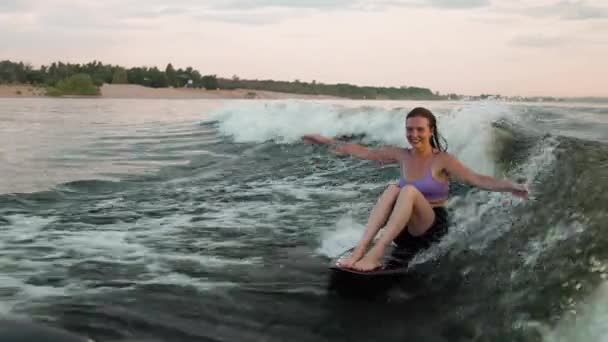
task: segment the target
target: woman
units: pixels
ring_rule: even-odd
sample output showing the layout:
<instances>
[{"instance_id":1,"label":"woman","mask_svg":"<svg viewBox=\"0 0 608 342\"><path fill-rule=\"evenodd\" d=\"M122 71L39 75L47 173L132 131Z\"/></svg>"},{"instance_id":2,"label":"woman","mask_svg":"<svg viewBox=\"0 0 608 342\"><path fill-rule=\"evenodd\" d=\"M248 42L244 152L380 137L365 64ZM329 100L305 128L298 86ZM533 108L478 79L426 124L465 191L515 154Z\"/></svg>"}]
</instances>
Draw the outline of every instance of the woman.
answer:
<instances>
[{"instance_id":1,"label":"woman","mask_svg":"<svg viewBox=\"0 0 608 342\"><path fill-rule=\"evenodd\" d=\"M462 181L479 188L492 191L509 192L518 197L527 198L528 192L525 186L504 180L498 180L491 177L475 173L451 155L441 143L435 116L428 109L417 107L410 111L406 118L406 139L412 147L408 149L390 146L374 149L356 144L338 144L335 140L314 134L304 136L303 140L308 143L324 144L334 146L334 152L341 155L350 155L364 159L387 163L400 163L401 177L399 185L391 184L381 195L371 213L363 236L351 255L345 260L339 262L340 267L355 269L361 271L369 271L381 267L384 253L387 246L394 242L399 246L416 251L425 247L447 232L447 212L444 206L447 200L449 187L449 177L454 176ZM367 251L376 234L385 223L385 231L378 239L372 248Z\"/></svg>"}]
</instances>

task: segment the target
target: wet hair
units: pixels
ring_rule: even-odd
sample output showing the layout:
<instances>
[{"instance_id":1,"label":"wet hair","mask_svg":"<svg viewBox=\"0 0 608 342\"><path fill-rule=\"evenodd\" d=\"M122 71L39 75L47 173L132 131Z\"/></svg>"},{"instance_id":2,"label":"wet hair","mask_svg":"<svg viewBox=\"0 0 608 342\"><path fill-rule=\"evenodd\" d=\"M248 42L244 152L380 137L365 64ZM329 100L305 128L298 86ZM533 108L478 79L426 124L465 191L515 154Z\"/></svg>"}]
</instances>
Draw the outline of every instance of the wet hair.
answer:
<instances>
[{"instance_id":1,"label":"wet hair","mask_svg":"<svg viewBox=\"0 0 608 342\"><path fill-rule=\"evenodd\" d=\"M406 117L406 120L412 117L422 117L427 119L431 130L432 134L430 141L431 146L436 149L443 152L447 151L447 142L445 138L439 134L436 117L431 111L425 108L421 107L416 107L409 112Z\"/></svg>"}]
</instances>

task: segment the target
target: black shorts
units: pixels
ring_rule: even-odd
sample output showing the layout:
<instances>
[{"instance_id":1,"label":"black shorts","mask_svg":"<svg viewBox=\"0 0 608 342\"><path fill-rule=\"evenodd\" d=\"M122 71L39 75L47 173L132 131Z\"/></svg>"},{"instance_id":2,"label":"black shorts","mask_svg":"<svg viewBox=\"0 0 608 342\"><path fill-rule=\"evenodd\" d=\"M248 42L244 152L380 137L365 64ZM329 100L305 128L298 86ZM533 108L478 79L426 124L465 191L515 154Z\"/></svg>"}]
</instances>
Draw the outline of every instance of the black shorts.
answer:
<instances>
[{"instance_id":1,"label":"black shorts","mask_svg":"<svg viewBox=\"0 0 608 342\"><path fill-rule=\"evenodd\" d=\"M435 214L435 219L431 226L422 236L414 236L410 234L406 226L402 232L393 240L399 250L414 254L421 250L426 249L436 242L448 232L449 223L447 210L442 206L432 208Z\"/></svg>"}]
</instances>

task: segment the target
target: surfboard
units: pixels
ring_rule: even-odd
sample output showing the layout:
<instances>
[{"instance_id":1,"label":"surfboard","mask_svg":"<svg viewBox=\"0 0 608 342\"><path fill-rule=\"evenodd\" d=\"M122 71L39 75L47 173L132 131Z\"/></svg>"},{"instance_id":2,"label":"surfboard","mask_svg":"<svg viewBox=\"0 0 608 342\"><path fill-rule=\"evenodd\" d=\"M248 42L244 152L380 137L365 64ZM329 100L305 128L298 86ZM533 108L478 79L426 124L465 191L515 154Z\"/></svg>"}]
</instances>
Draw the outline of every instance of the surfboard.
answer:
<instances>
[{"instance_id":1,"label":"surfboard","mask_svg":"<svg viewBox=\"0 0 608 342\"><path fill-rule=\"evenodd\" d=\"M341 267L337 265L337 262L347 257L351 254L355 247L353 247L345 251L335 258L330 262L329 269L335 272L347 273L355 275L368 276L389 276L400 275L408 273L408 265L413 256L413 255L405 250L398 249L393 246L391 246L386 249L382 267L371 271L360 271Z\"/></svg>"}]
</instances>

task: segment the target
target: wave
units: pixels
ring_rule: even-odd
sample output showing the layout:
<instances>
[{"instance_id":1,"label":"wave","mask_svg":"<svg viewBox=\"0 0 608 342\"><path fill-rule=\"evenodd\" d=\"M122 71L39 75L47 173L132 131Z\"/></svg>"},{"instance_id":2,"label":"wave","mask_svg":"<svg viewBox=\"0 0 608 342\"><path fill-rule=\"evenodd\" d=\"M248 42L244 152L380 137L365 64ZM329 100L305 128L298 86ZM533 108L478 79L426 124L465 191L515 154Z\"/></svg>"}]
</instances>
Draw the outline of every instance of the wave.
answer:
<instances>
[{"instance_id":1,"label":"wave","mask_svg":"<svg viewBox=\"0 0 608 342\"><path fill-rule=\"evenodd\" d=\"M455 182L448 206L453 224L449 236L410 263L414 272L435 264L429 284L436 301L421 300L431 311L402 310L404 300L415 307L418 298L398 293L390 300L399 307L397 316L380 303L373 313L388 323L385 337L416 330L416 318L431 324L430 334L463 325L468 334L515 340L521 330L529 341L540 334L550 341L559 341L560 336L584 336L583 327L599 333L605 313L593 305L604 300L608 236L603 230L606 221L608 149L604 140L584 135L598 125L580 119L577 134L561 134L549 121L570 120L575 107L554 115L551 110L492 102L442 103L386 102L237 101L212 113L207 119L170 125L136 125L112 137L101 130L91 149L70 146L84 156L105 152L110 163L155 158L162 160L179 154L188 165L168 165L145 175L129 174L110 181L99 177L70 179L48 191L0 196L0 230L5 238L0 243L6 283L1 311L11 313L26 312L54 317L66 307L90 300L148 313L147 304L159 306L168 318L180 315L183 305L164 306L167 292L176 295L168 300L205 305L210 300L225 314L238 316L233 300L251 308L251 322L258 324L261 297L275 303L289 296L292 307L265 313L298 334L302 318L298 315L292 326L284 317L288 311L328 316L340 320L340 302L324 306L326 261L357 242L377 195L398 176L398 168L347 158L336 158L324 148L299 143L301 134L317 132L377 146L383 144L406 146L403 119L411 106L425 105L438 114L440 129L449 142L449 150L476 171L528 183L532 199L524 202L508 194L483 191ZM100 332L91 327L81 327L103 337L130 333L120 324ZM214 319L193 312L193 325L175 329L182 332ZM88 311L65 318L71 321L97 315ZM144 331L134 328L133 335L160 334L159 330ZM569 318L574 310L585 323L581 325ZM147 298L132 303L128 298Z\"/></svg>"},{"instance_id":2,"label":"wave","mask_svg":"<svg viewBox=\"0 0 608 342\"><path fill-rule=\"evenodd\" d=\"M600 279L598 274L592 274L586 264L563 267L562 262L590 250L600 259L608 258L608 250L602 249L597 241L605 241L607 234L600 232L607 215L602 208L607 203L608 147L601 139L579 139L591 126L580 124L576 134L564 134L559 130L551 129L528 109L492 102L461 104L449 110L434 110L439 118L439 126L449 143L450 151L476 171L527 183L531 191L531 199L527 201L512 198L510 194L490 193L458 184L448 205L452 214L453 226L450 233L441 243L416 257L411 264L413 268L438 258L472 282L506 284L522 297L511 298L512 293L502 295L511 302L504 310L530 311L531 306L542 306L543 301L561 300L563 292L548 293L544 296L536 291L548 286L562 287L561 278L585 274L582 278L591 283ZM280 144L295 143L302 134L316 132L331 136L350 136L364 143L405 145L403 122L407 109L360 108L356 111L335 105L298 103L264 105L246 114L238 108L227 109L212 116L220 132L240 143L260 143L270 141ZM331 258L357 242L372 204L370 199L367 206L337 217L333 228L322 234L317 253ZM561 268L559 279L552 278L549 273L538 274L540 265L554 265ZM374 199L387 182L375 182ZM558 317L567 314L567 309L556 309ZM347 164L346 169L353 171L356 164ZM579 292L578 300L584 300L585 292ZM580 241L596 240L588 245ZM531 294L536 300L524 299ZM535 322L530 318L523 318L527 322Z\"/></svg>"}]
</instances>

